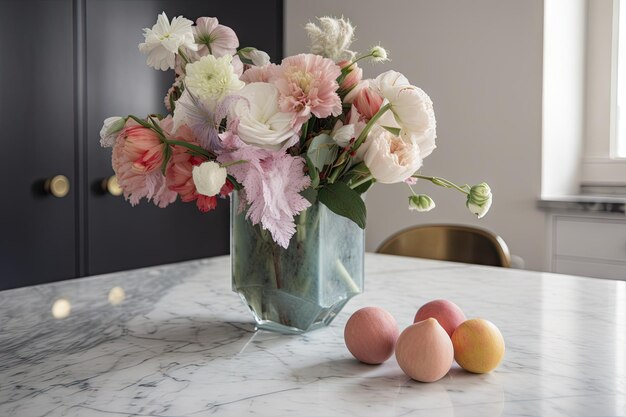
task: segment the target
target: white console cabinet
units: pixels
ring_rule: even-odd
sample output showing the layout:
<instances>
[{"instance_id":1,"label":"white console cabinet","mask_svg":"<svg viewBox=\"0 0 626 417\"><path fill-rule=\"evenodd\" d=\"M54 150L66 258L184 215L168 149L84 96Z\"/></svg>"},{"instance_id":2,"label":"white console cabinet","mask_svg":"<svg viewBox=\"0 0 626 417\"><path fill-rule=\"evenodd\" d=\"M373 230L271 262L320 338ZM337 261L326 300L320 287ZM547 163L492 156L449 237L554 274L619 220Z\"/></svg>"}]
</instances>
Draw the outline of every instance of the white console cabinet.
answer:
<instances>
[{"instance_id":1,"label":"white console cabinet","mask_svg":"<svg viewBox=\"0 0 626 417\"><path fill-rule=\"evenodd\" d=\"M550 255L551 268L553 272L568 274L620 280L626 280L626 218L623 214L619 215L608 214L604 215L593 214L561 214L555 213L550 215Z\"/></svg>"}]
</instances>

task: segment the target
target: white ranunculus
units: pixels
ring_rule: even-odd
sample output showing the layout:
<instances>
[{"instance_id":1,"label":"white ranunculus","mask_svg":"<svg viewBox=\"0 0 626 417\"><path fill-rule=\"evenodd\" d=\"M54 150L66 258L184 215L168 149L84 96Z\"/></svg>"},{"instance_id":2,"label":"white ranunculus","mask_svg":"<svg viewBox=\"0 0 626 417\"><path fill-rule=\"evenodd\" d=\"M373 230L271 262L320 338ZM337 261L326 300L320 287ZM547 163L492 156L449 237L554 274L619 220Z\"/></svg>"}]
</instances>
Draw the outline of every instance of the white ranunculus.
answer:
<instances>
[{"instance_id":1,"label":"white ranunculus","mask_svg":"<svg viewBox=\"0 0 626 417\"><path fill-rule=\"evenodd\" d=\"M104 120L103 125L100 132L100 143L102 147L113 147L117 138L118 133L123 129L126 122L128 118L120 117L110 117Z\"/></svg>"},{"instance_id":2,"label":"white ranunculus","mask_svg":"<svg viewBox=\"0 0 626 417\"><path fill-rule=\"evenodd\" d=\"M377 88L382 96L391 102L391 98L395 97L395 93L397 88L403 86L410 86L408 79L402 74L393 70L389 70L379 75L371 84L373 86Z\"/></svg>"},{"instance_id":3,"label":"white ranunculus","mask_svg":"<svg viewBox=\"0 0 626 417\"><path fill-rule=\"evenodd\" d=\"M150 29L144 27L144 32L145 42L138 45L140 51L147 55L147 64L155 69L159 69L164 71L175 67L175 58L180 48L185 48L192 51L196 51L199 47L195 44L192 26L193 22L181 16L176 17L170 22L164 12L158 16L156 24Z\"/></svg>"},{"instance_id":4,"label":"white ranunculus","mask_svg":"<svg viewBox=\"0 0 626 417\"><path fill-rule=\"evenodd\" d=\"M410 84L405 76L395 71L387 71L377 77L373 84L378 91L391 106L392 121L388 113L379 119L379 125L400 128L404 135L410 135L420 149L420 157L423 159L431 153L436 147L435 143L436 137L436 122L432 100L423 90Z\"/></svg>"},{"instance_id":5,"label":"white ranunculus","mask_svg":"<svg viewBox=\"0 0 626 417\"><path fill-rule=\"evenodd\" d=\"M193 167L192 174L194 184L198 193L207 196L214 196L218 194L226 181L227 175L227 170L214 161L209 161Z\"/></svg>"},{"instance_id":6,"label":"white ranunculus","mask_svg":"<svg viewBox=\"0 0 626 417\"><path fill-rule=\"evenodd\" d=\"M208 55L201 58L197 61L186 65L185 87L204 104L212 111L218 103L227 96L239 90L245 86L245 83L239 79L232 64L232 56L227 55L217 58L212 55Z\"/></svg>"},{"instance_id":7,"label":"white ranunculus","mask_svg":"<svg viewBox=\"0 0 626 417\"><path fill-rule=\"evenodd\" d=\"M238 135L245 143L257 145L264 148L276 150L289 139L298 133L292 127L293 114L281 112L279 108L279 91L274 85L262 82L255 82L247 85L236 94L244 98L235 102L231 109L231 118L240 120L236 131Z\"/></svg>"},{"instance_id":8,"label":"white ranunculus","mask_svg":"<svg viewBox=\"0 0 626 417\"><path fill-rule=\"evenodd\" d=\"M387 184L401 182L413 175L421 166L422 160L420 156L419 146L410 138L406 140L393 134L387 130L379 126L375 126L369 134L366 141L369 145L364 156L364 161L373 176L378 182Z\"/></svg>"}]
</instances>

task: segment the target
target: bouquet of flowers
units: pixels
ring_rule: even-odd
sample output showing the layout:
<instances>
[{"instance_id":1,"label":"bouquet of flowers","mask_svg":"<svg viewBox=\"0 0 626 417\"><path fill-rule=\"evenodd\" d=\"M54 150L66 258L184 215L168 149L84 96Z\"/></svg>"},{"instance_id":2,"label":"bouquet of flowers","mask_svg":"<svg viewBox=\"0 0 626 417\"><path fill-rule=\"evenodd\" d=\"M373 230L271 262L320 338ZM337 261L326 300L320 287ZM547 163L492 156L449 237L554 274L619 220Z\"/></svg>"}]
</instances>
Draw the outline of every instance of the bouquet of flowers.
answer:
<instances>
[{"instance_id":1,"label":"bouquet of flowers","mask_svg":"<svg viewBox=\"0 0 626 417\"><path fill-rule=\"evenodd\" d=\"M363 229L366 222L366 209L361 195L376 182L387 184L405 182L411 187L419 178L466 194L466 206L481 218L491 206L491 191L486 183L459 186L445 179L418 174L423 161L435 148L436 124L432 101L426 93L412 84L398 71L386 71L374 79L363 79L359 61L388 61L386 50L379 45L360 55L349 49L353 40L354 28L347 19L323 17L305 27L312 42L311 52L288 57L279 64L271 63L267 53L251 47L240 48L237 36L231 28L221 25L216 18L200 17L195 23L181 16L169 21L164 12L151 29L144 29L145 40L138 49L147 56L147 64L158 70L174 70L174 82L164 98L167 115L113 117L105 120L101 133L101 146L112 147L112 165L125 197L134 206L144 197L160 207L165 207L180 197L183 202L194 202L203 213L215 208L218 199L238 190L241 210L245 210L247 219L269 233L274 242L286 249L296 230L294 218L318 200L335 213L350 219ZM409 209L426 212L436 206L431 198L410 189Z\"/></svg>"}]
</instances>

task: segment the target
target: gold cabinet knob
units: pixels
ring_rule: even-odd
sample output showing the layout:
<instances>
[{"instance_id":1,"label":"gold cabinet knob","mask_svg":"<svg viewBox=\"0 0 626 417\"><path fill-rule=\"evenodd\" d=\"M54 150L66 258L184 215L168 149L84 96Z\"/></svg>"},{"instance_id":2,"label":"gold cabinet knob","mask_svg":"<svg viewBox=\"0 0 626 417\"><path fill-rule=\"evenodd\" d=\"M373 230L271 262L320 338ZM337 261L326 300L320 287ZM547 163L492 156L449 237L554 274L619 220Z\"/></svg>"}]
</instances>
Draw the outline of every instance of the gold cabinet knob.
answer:
<instances>
[{"instance_id":1,"label":"gold cabinet knob","mask_svg":"<svg viewBox=\"0 0 626 417\"><path fill-rule=\"evenodd\" d=\"M46 180L44 184L44 188L46 192L58 198L61 198L67 196L70 190L70 184L69 180L66 176L62 175L58 175Z\"/></svg>"},{"instance_id":2,"label":"gold cabinet knob","mask_svg":"<svg viewBox=\"0 0 626 417\"><path fill-rule=\"evenodd\" d=\"M122 195L123 191L119 184L115 175L109 177L102 180L102 189L106 192L113 196L118 196Z\"/></svg>"}]
</instances>

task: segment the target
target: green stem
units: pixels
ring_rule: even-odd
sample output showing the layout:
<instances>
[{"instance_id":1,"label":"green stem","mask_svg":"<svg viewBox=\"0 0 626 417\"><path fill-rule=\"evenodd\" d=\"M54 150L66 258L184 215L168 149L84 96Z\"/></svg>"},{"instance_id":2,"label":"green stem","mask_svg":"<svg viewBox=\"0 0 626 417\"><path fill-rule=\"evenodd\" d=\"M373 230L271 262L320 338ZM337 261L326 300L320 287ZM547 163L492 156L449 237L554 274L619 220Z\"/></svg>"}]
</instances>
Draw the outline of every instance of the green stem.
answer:
<instances>
[{"instance_id":1,"label":"green stem","mask_svg":"<svg viewBox=\"0 0 626 417\"><path fill-rule=\"evenodd\" d=\"M222 164L220 165L223 167L228 167L245 163L246 163L250 162L246 160L239 160L228 163Z\"/></svg>"},{"instance_id":2,"label":"green stem","mask_svg":"<svg viewBox=\"0 0 626 417\"><path fill-rule=\"evenodd\" d=\"M369 175L354 183L350 185L350 188L354 189L363 184L375 178L371 175Z\"/></svg>"},{"instance_id":3,"label":"green stem","mask_svg":"<svg viewBox=\"0 0 626 417\"><path fill-rule=\"evenodd\" d=\"M427 180L434 184L440 186L447 188L453 188L465 194L469 194L468 190L455 184L448 180L440 177L435 177L419 175L420 174L415 174L411 177Z\"/></svg>"},{"instance_id":4,"label":"green stem","mask_svg":"<svg viewBox=\"0 0 626 417\"><path fill-rule=\"evenodd\" d=\"M183 51L182 48L179 48L178 51L179 54L185 63L186 64L188 64L190 62L188 58Z\"/></svg>"},{"instance_id":5,"label":"green stem","mask_svg":"<svg viewBox=\"0 0 626 417\"><path fill-rule=\"evenodd\" d=\"M373 116L362 131L352 147L351 151L354 152L360 147L367 137L367 136L374 125L382 115L386 112L391 109L391 104L387 102L387 104L380 108L378 112Z\"/></svg>"}]
</instances>

